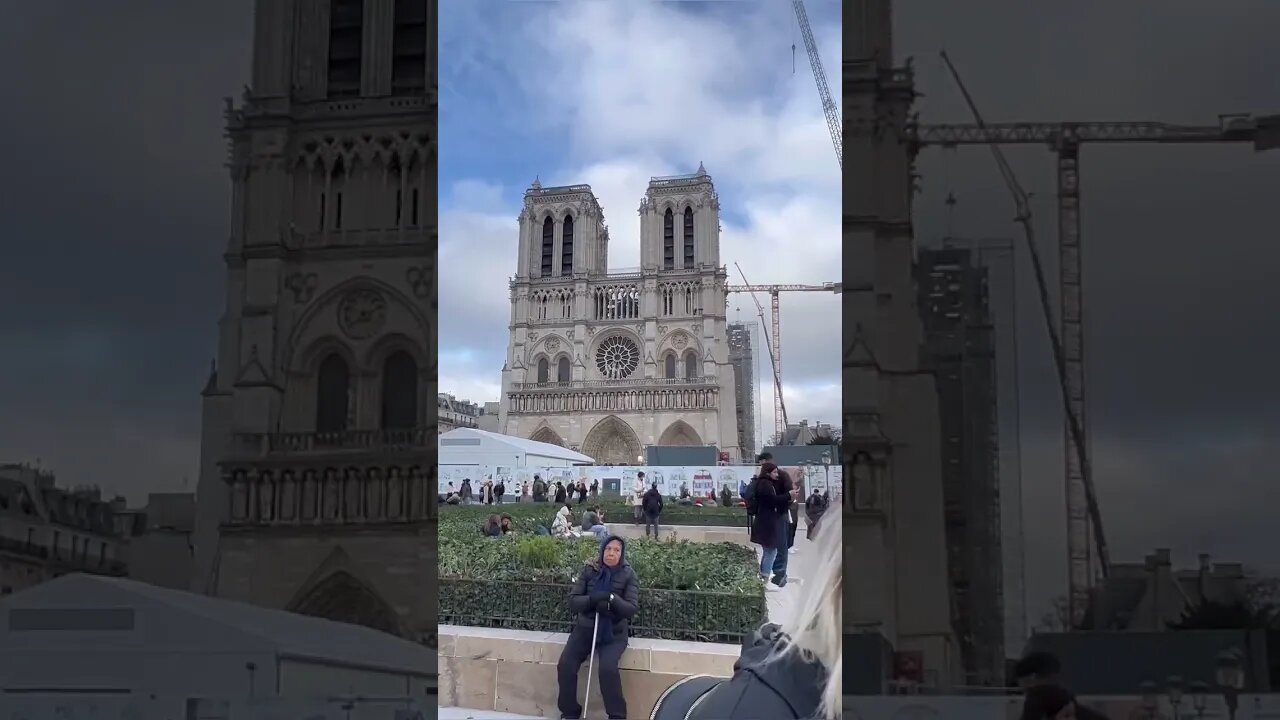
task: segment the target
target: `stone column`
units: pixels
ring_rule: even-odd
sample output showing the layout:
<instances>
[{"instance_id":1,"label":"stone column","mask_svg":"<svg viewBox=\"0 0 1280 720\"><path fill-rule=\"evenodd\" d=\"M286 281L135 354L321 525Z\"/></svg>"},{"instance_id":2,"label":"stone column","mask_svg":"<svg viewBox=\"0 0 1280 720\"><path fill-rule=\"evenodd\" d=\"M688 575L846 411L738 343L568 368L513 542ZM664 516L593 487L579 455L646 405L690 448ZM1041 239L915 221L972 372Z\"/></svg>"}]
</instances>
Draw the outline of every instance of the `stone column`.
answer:
<instances>
[{"instance_id":1,"label":"stone column","mask_svg":"<svg viewBox=\"0 0 1280 720\"><path fill-rule=\"evenodd\" d=\"M392 82L392 63L394 24L394 0L363 0L363 25L361 73L361 95L365 97L378 97L390 95Z\"/></svg>"}]
</instances>

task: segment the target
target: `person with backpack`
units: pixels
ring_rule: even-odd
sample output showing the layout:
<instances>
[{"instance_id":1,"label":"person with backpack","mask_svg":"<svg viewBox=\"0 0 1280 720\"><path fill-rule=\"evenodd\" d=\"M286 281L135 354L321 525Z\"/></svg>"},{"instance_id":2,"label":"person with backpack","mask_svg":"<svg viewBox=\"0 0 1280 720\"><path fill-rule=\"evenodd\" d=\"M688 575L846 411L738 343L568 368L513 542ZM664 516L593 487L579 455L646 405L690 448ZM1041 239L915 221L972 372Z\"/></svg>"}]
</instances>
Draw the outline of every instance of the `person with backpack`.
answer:
<instances>
[{"instance_id":1,"label":"person with backpack","mask_svg":"<svg viewBox=\"0 0 1280 720\"><path fill-rule=\"evenodd\" d=\"M652 527L654 540L659 539L659 520L664 504L663 499L655 481L650 488L643 494L642 504L645 520L645 536L648 537L650 528Z\"/></svg>"}]
</instances>

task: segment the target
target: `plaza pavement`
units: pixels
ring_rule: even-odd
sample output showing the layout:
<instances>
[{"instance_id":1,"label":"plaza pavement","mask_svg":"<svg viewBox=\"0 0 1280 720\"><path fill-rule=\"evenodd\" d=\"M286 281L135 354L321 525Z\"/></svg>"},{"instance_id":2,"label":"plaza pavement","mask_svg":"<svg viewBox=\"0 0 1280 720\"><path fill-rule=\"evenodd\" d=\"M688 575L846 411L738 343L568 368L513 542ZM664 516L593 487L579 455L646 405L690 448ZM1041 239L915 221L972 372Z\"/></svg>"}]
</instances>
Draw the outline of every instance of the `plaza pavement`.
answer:
<instances>
[{"instance_id":1,"label":"plaza pavement","mask_svg":"<svg viewBox=\"0 0 1280 720\"><path fill-rule=\"evenodd\" d=\"M442 720L547 720L543 718L490 711L451 707L440 707L438 717Z\"/></svg>"},{"instance_id":2,"label":"plaza pavement","mask_svg":"<svg viewBox=\"0 0 1280 720\"><path fill-rule=\"evenodd\" d=\"M801 602L802 596L805 591L805 583L812 578L813 570L817 566L818 555L815 543L806 539L806 529L805 520L802 514L800 518L794 545L796 552L789 556L788 567L788 584L783 588L775 592L766 592L769 622L781 622L795 612ZM754 545L758 559L761 554L760 548Z\"/></svg>"}]
</instances>

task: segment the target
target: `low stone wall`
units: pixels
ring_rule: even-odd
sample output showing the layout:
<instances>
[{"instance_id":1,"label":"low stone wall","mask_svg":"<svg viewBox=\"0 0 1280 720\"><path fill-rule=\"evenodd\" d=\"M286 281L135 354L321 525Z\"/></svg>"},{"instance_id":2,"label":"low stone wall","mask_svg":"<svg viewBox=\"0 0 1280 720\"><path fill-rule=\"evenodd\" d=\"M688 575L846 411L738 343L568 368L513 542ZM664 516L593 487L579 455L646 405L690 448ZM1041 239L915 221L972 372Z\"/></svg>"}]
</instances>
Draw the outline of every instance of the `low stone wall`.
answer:
<instances>
[{"instance_id":1,"label":"low stone wall","mask_svg":"<svg viewBox=\"0 0 1280 720\"><path fill-rule=\"evenodd\" d=\"M439 701L441 705L546 717L558 717L556 665L567 638L567 634L444 625L439 627ZM648 717L659 696L675 682L694 673L730 677L741 647L734 645L632 638L619 664L630 717ZM598 715L604 709L598 690L598 678L593 678L588 708ZM586 689L587 663L579 674L579 695Z\"/></svg>"},{"instance_id":2,"label":"low stone wall","mask_svg":"<svg viewBox=\"0 0 1280 720\"><path fill-rule=\"evenodd\" d=\"M685 540L697 543L714 543L729 542L747 546L751 545L746 527L659 525L660 539L668 540L672 539ZM641 538L645 536L645 526L611 521L607 527L611 533L627 539Z\"/></svg>"}]
</instances>

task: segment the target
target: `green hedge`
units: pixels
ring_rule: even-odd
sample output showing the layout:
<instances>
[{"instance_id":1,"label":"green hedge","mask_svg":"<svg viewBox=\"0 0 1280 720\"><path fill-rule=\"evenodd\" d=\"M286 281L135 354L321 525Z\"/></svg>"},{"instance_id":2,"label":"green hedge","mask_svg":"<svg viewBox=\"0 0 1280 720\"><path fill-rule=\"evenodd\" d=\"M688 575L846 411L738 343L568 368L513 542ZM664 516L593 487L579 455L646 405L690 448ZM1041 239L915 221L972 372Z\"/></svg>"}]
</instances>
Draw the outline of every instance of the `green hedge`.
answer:
<instances>
[{"instance_id":1,"label":"green hedge","mask_svg":"<svg viewBox=\"0 0 1280 720\"><path fill-rule=\"evenodd\" d=\"M556 503L539 503L523 502L498 505L440 505L440 520L443 525L450 518L482 523L491 514L508 512L519 525L532 518L540 518L542 524L549 527L557 509ZM736 507L708 506L700 507L684 506L668 501L660 518L662 525L714 526L746 527L746 512L744 508ZM633 523L634 514L633 505L615 500L590 501L590 497L584 507L574 503L575 526L579 523L585 506L599 505L605 511L607 523Z\"/></svg>"},{"instance_id":2,"label":"green hedge","mask_svg":"<svg viewBox=\"0 0 1280 720\"><path fill-rule=\"evenodd\" d=\"M483 538L474 508L454 508L441 514L439 533L439 611L441 623L567 632L574 618L567 608L567 594L586 560L597 555L600 544L592 537L566 541L531 533L540 516L526 516L516 520L518 535L499 538ZM633 636L702 641L735 642L759 626L766 616L766 604L753 549L728 543L659 542L645 539L627 542L627 558L641 580L640 613L632 623Z\"/></svg>"}]
</instances>

